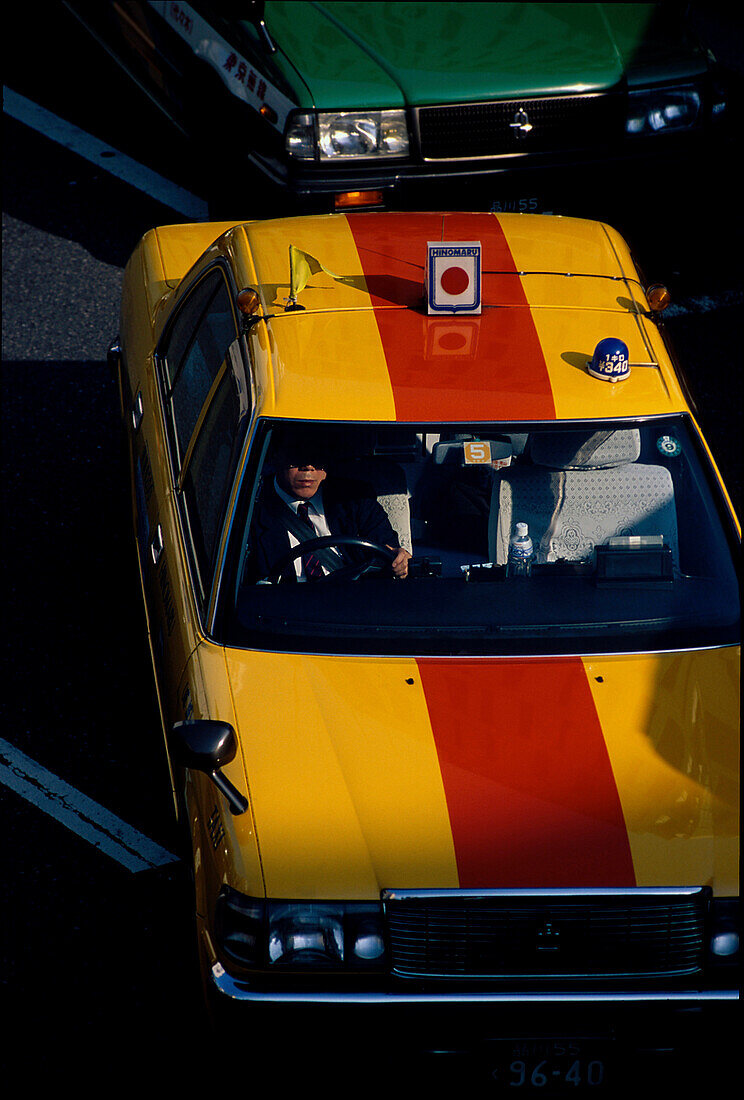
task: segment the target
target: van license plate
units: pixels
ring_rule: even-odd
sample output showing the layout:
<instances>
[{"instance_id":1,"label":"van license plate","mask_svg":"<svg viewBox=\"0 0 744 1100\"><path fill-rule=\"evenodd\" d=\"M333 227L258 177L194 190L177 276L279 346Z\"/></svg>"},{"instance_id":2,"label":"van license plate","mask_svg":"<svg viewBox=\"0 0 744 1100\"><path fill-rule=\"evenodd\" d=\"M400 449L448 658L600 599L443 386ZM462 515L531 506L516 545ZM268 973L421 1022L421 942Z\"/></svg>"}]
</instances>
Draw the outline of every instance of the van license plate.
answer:
<instances>
[{"instance_id":1,"label":"van license plate","mask_svg":"<svg viewBox=\"0 0 744 1100\"><path fill-rule=\"evenodd\" d=\"M567 1093L575 1091L601 1094L608 1081L606 1053L601 1043L582 1039L514 1039L495 1041L490 1048L491 1078L502 1092L514 1095L543 1091L543 1094L554 1095L563 1091Z\"/></svg>"}]
</instances>

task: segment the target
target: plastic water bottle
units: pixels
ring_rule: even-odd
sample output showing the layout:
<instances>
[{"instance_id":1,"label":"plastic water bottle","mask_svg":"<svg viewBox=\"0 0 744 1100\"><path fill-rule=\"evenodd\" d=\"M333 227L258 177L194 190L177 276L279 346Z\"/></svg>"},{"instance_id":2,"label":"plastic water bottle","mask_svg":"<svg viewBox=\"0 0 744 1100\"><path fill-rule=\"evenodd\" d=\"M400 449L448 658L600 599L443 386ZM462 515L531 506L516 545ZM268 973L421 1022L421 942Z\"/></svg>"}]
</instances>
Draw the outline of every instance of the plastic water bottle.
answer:
<instances>
[{"instance_id":1,"label":"plastic water bottle","mask_svg":"<svg viewBox=\"0 0 744 1100\"><path fill-rule=\"evenodd\" d=\"M509 576L529 576L534 558L533 545L526 523L520 522L516 524L515 532L510 541L507 572Z\"/></svg>"}]
</instances>

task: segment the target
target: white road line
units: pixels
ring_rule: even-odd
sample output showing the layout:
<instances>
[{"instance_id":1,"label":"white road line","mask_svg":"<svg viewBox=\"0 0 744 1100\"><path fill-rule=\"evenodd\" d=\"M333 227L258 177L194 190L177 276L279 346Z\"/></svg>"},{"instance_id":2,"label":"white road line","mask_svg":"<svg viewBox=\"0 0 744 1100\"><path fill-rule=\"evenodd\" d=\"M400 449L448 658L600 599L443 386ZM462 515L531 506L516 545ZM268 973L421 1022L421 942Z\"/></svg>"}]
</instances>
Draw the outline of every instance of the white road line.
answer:
<instances>
[{"instance_id":1,"label":"white road line","mask_svg":"<svg viewBox=\"0 0 744 1100\"><path fill-rule=\"evenodd\" d=\"M177 857L172 854L21 752L4 740L0 738L0 781L25 799L132 872L136 872L177 862Z\"/></svg>"},{"instance_id":2,"label":"white road line","mask_svg":"<svg viewBox=\"0 0 744 1100\"><path fill-rule=\"evenodd\" d=\"M7 114L161 203L192 220L208 219L208 207L205 201L153 171L18 93L3 87L3 111Z\"/></svg>"}]
</instances>

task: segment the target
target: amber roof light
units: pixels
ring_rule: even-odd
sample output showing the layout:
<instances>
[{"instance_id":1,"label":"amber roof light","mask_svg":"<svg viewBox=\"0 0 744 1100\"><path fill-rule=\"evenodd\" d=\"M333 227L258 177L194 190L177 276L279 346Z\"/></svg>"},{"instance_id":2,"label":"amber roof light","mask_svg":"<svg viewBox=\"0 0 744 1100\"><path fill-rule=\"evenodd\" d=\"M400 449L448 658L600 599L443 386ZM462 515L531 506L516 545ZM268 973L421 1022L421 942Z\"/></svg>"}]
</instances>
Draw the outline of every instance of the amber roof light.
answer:
<instances>
[{"instance_id":1,"label":"amber roof light","mask_svg":"<svg viewBox=\"0 0 744 1100\"><path fill-rule=\"evenodd\" d=\"M647 301L652 312L661 312L667 308L671 302L671 296L669 291L663 284L654 284L647 288L646 293Z\"/></svg>"},{"instance_id":2,"label":"amber roof light","mask_svg":"<svg viewBox=\"0 0 744 1100\"><path fill-rule=\"evenodd\" d=\"M237 296L237 305L240 312L245 316L252 316L256 314L260 305L260 300L257 291L251 288L246 288L239 292Z\"/></svg>"}]
</instances>

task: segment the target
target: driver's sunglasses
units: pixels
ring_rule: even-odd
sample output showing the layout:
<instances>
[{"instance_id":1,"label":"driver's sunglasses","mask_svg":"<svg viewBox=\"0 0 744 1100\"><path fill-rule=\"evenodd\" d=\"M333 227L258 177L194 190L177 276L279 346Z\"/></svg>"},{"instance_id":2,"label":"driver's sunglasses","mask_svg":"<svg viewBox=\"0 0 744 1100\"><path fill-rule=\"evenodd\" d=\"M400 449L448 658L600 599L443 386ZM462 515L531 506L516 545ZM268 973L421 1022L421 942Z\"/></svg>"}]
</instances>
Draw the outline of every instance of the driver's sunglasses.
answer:
<instances>
[{"instance_id":1,"label":"driver's sunglasses","mask_svg":"<svg viewBox=\"0 0 744 1100\"><path fill-rule=\"evenodd\" d=\"M319 462L307 460L304 460L300 462L286 462L285 468L290 469L295 469L307 467L311 467L317 470L325 470L326 466L325 462Z\"/></svg>"}]
</instances>

